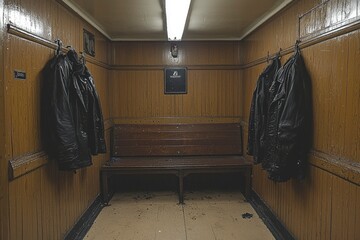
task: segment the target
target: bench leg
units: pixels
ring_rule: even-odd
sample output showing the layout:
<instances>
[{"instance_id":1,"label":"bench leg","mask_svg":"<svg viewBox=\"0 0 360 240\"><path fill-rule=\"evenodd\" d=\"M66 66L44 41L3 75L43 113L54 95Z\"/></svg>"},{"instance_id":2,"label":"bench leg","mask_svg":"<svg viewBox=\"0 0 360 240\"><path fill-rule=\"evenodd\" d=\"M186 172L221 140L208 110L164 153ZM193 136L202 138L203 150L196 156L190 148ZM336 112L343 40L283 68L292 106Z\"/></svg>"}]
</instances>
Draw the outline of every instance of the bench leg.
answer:
<instances>
[{"instance_id":1,"label":"bench leg","mask_svg":"<svg viewBox=\"0 0 360 240\"><path fill-rule=\"evenodd\" d=\"M179 204L184 204L183 188L183 182L184 176L183 171L180 170L178 175L179 179Z\"/></svg>"},{"instance_id":2,"label":"bench leg","mask_svg":"<svg viewBox=\"0 0 360 240\"><path fill-rule=\"evenodd\" d=\"M109 194L108 179L108 173L104 171L102 171L101 174L101 185L102 199L104 204L107 205L108 205L109 198Z\"/></svg>"},{"instance_id":3,"label":"bench leg","mask_svg":"<svg viewBox=\"0 0 360 240\"><path fill-rule=\"evenodd\" d=\"M251 180L251 169L247 169L244 173L244 175L245 183L244 181L245 187L245 191L244 195L246 200L250 200L250 196Z\"/></svg>"}]
</instances>

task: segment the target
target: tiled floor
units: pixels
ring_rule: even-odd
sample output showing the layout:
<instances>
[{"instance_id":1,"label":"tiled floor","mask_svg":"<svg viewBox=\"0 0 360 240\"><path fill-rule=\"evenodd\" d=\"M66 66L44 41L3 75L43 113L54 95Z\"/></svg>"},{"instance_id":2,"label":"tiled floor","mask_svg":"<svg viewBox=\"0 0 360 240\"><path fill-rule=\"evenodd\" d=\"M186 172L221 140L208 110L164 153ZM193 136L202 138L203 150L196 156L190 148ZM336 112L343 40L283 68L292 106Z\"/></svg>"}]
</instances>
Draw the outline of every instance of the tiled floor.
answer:
<instances>
[{"instance_id":1,"label":"tiled floor","mask_svg":"<svg viewBox=\"0 0 360 240\"><path fill-rule=\"evenodd\" d=\"M109 206L104 208L97 218L84 240L152 240L269 240L274 238L250 204L244 201L243 195L239 192L204 192L194 192L186 194L184 205L178 205L177 193L167 192L161 192L147 193L141 192L117 194L113 197ZM248 213L253 214L252 218L243 218L242 215Z\"/></svg>"}]
</instances>

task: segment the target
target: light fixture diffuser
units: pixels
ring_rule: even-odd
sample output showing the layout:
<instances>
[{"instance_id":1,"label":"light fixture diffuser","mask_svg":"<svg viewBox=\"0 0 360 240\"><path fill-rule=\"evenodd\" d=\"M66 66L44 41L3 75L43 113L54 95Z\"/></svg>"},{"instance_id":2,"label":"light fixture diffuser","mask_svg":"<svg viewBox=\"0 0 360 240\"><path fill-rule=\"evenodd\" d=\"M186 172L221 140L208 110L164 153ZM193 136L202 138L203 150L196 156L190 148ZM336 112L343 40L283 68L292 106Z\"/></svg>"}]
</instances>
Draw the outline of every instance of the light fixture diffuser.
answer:
<instances>
[{"instance_id":1,"label":"light fixture diffuser","mask_svg":"<svg viewBox=\"0 0 360 240\"><path fill-rule=\"evenodd\" d=\"M167 26L167 30L168 40L171 41L180 41L182 37L187 17L190 5L191 0L165 0L166 22Z\"/></svg>"}]
</instances>

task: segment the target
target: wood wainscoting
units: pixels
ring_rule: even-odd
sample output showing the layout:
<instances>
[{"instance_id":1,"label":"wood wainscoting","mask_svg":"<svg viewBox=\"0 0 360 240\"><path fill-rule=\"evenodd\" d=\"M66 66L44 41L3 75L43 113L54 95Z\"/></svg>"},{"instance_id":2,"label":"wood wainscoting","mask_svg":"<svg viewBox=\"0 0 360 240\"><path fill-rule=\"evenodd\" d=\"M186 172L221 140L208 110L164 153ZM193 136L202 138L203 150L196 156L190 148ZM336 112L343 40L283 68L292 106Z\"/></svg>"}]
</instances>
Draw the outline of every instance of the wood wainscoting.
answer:
<instances>
[{"instance_id":1,"label":"wood wainscoting","mask_svg":"<svg viewBox=\"0 0 360 240\"><path fill-rule=\"evenodd\" d=\"M268 180L266 171L262 170L260 166L255 166L253 172L253 189L286 227L296 239L360 239L360 230L356 225L360 220L360 129L358 124L360 99L359 95L360 87L359 74L360 46L359 13L360 1L341 1L329 0L323 7L323 11L327 14L315 14L307 24L311 26L326 22L333 24L333 30L316 34L311 36L300 43L301 51L312 80L312 88L314 116L314 132L313 147L309 161L310 165L307 178L303 181L292 180L285 183L275 183ZM274 55L280 49L290 49L282 57L283 64L291 55L294 44L298 37L298 17L317 5L316 1L304 0L295 2L278 14L249 36L242 41L244 57L243 68L243 122L245 133L247 133L247 124L252 94L258 77L266 66L267 51ZM336 28L336 22L344 20L351 24ZM352 16L352 24L347 18Z\"/></svg>"},{"instance_id":2,"label":"wood wainscoting","mask_svg":"<svg viewBox=\"0 0 360 240\"><path fill-rule=\"evenodd\" d=\"M4 11L4 20L6 24L11 23L15 26L7 32L2 17L0 23L3 30L0 36L1 40L0 60L2 76L0 80L0 140L1 144L0 151L0 173L1 201L0 222L1 228L0 239L63 239L66 234L98 196L100 192L99 174L100 166L109 158L109 154L102 154L93 158L93 166L75 172L59 172L55 162L49 160L47 156L42 150L40 135L40 96L41 82L47 80L42 77L42 71L45 65L54 55L53 41L58 38L62 40L65 48L69 44L78 52L82 52L82 34L84 28L94 33L96 37L96 48L97 52L95 58L87 56L87 66L93 75L102 106L103 113L107 128L106 133L107 144L110 148L109 140L111 127L109 101L109 86L108 53L109 41L97 31L55 0L9 0L0 2L0 9ZM23 80L14 79L14 70L25 72L27 77ZM8 168L10 173L8 177Z\"/></svg>"}]
</instances>

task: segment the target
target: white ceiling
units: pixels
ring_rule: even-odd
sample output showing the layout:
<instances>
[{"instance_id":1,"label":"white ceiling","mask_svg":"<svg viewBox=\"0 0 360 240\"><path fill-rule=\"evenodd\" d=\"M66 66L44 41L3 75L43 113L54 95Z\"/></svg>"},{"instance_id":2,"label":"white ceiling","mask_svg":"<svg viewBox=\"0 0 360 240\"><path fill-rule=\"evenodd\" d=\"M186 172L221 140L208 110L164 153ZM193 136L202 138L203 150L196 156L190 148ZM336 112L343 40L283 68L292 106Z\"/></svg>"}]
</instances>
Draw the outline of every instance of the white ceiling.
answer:
<instances>
[{"instance_id":1,"label":"white ceiling","mask_svg":"<svg viewBox=\"0 0 360 240\"><path fill-rule=\"evenodd\" d=\"M167 40L165 21L164 0L60 0L74 10L81 16L111 40L116 41L120 41ZM182 40L240 40L293 0L192 0L189 13Z\"/></svg>"}]
</instances>

